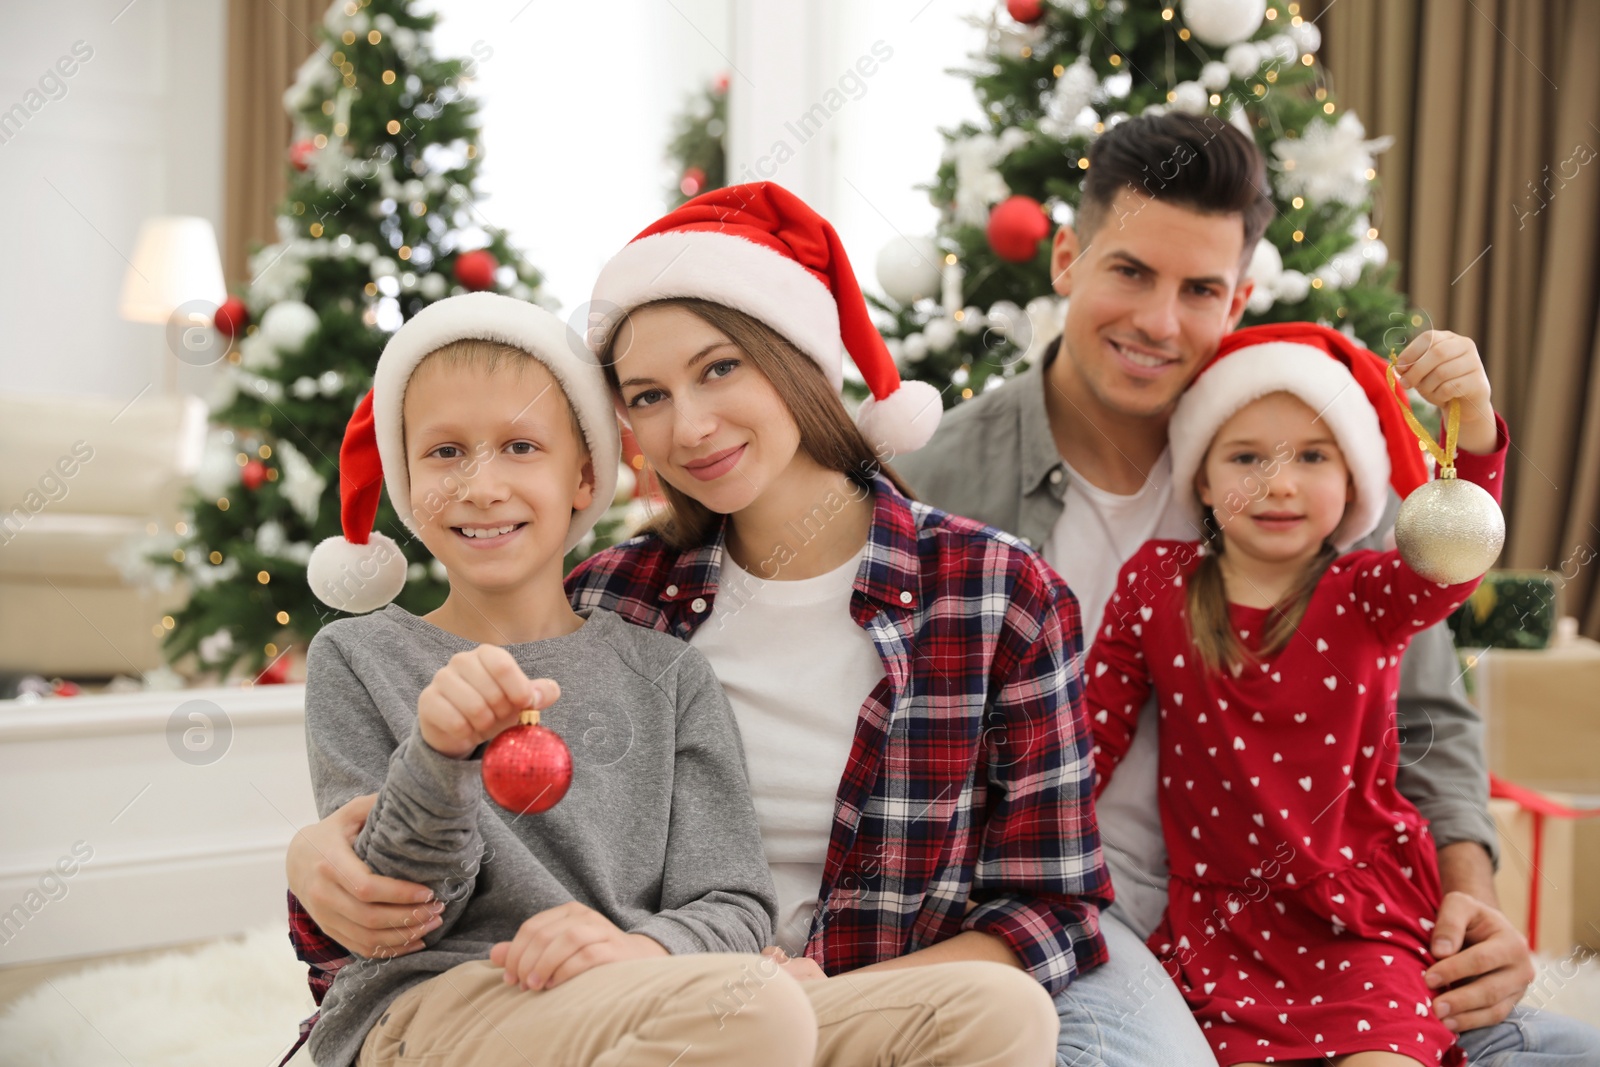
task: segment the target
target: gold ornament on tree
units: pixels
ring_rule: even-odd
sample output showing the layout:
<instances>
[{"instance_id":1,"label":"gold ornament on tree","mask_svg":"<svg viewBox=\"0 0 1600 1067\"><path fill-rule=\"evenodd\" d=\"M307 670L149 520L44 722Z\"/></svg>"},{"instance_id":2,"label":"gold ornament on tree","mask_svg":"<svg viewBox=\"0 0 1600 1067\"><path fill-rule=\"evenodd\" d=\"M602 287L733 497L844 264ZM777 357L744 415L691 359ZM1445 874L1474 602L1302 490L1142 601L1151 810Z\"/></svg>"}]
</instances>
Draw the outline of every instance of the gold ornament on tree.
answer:
<instances>
[{"instance_id":1,"label":"gold ornament on tree","mask_svg":"<svg viewBox=\"0 0 1600 1067\"><path fill-rule=\"evenodd\" d=\"M1401 404L1402 415L1439 467L1437 477L1409 494L1400 507L1394 530L1399 554L1407 566L1426 579L1452 586L1480 578L1498 558L1506 535L1503 515L1492 495L1480 486L1457 477L1455 466L1461 401L1451 398L1443 408L1443 443L1434 441L1431 433L1421 424L1408 405ZM1391 390L1396 384L1395 353L1391 351L1387 377Z\"/></svg>"}]
</instances>

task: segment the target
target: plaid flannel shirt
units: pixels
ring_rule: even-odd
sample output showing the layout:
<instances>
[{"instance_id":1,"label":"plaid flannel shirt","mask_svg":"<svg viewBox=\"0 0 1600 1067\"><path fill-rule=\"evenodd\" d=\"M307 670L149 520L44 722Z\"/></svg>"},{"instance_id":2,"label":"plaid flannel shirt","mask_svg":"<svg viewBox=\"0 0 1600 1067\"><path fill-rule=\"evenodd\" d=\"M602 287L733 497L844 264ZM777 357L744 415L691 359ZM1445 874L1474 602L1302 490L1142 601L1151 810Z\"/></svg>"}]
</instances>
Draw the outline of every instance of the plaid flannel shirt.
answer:
<instances>
[{"instance_id":1,"label":"plaid flannel shirt","mask_svg":"<svg viewBox=\"0 0 1600 1067\"><path fill-rule=\"evenodd\" d=\"M1093 785L1092 738L1082 707L1082 636L1076 600L1052 568L1010 535L907 499L881 474L866 483L874 498L873 526L851 596L851 617L871 635L887 672L861 709L836 804L822 884L806 952L830 976L898 957L972 929L998 936L1052 995L1107 958L1098 913L1113 897L1091 801ZM573 607L602 607L631 621L687 640L712 612L724 550L724 527L703 547L679 553L647 534L580 562L566 580ZM349 954L320 931L290 893L291 936L318 1002Z\"/></svg>"}]
</instances>

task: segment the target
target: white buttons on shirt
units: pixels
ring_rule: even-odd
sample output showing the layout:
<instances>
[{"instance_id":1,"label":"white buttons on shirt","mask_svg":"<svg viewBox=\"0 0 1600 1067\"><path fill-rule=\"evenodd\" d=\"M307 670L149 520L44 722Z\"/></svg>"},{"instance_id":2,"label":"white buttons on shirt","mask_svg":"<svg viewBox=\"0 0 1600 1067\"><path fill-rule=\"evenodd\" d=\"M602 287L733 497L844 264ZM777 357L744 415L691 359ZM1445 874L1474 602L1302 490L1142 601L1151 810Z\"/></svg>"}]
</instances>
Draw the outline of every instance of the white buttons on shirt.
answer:
<instances>
[{"instance_id":1,"label":"white buttons on shirt","mask_svg":"<svg viewBox=\"0 0 1600 1067\"><path fill-rule=\"evenodd\" d=\"M1063 481L1064 475L1063 471L1059 467L1051 470L1047 480L1053 485L1058 485Z\"/></svg>"},{"instance_id":2,"label":"white buttons on shirt","mask_svg":"<svg viewBox=\"0 0 1600 1067\"><path fill-rule=\"evenodd\" d=\"M696 613L700 613L705 611L707 606L706 601L702 598L696 597L691 604L691 609Z\"/></svg>"},{"instance_id":3,"label":"white buttons on shirt","mask_svg":"<svg viewBox=\"0 0 1600 1067\"><path fill-rule=\"evenodd\" d=\"M1024 537L1019 538L1020 543L1026 547L1032 547L1033 543L1030 538Z\"/></svg>"},{"instance_id":4,"label":"white buttons on shirt","mask_svg":"<svg viewBox=\"0 0 1600 1067\"><path fill-rule=\"evenodd\" d=\"M665 592L667 596L676 596L679 590L675 583L666 587Z\"/></svg>"},{"instance_id":5,"label":"white buttons on shirt","mask_svg":"<svg viewBox=\"0 0 1600 1067\"><path fill-rule=\"evenodd\" d=\"M913 594L908 591L902 591L900 595L900 599L903 604L910 604L913 599Z\"/></svg>"}]
</instances>

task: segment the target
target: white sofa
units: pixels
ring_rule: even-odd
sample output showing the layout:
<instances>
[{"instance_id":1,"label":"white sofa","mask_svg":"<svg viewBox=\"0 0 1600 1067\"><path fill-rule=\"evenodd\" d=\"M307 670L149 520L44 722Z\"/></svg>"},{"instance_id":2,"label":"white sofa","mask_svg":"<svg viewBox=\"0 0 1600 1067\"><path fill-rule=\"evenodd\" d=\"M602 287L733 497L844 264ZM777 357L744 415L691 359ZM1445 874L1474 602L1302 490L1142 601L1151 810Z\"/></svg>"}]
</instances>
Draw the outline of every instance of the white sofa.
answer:
<instances>
[{"instance_id":1,"label":"white sofa","mask_svg":"<svg viewBox=\"0 0 1600 1067\"><path fill-rule=\"evenodd\" d=\"M147 536L151 526L170 532L178 515L181 490L199 466L206 428L206 406L196 398L149 393L133 398L0 393L0 673L89 678L139 674L161 664L160 639L152 630L181 598L180 588L161 595L125 581L112 556L135 539Z\"/></svg>"}]
</instances>

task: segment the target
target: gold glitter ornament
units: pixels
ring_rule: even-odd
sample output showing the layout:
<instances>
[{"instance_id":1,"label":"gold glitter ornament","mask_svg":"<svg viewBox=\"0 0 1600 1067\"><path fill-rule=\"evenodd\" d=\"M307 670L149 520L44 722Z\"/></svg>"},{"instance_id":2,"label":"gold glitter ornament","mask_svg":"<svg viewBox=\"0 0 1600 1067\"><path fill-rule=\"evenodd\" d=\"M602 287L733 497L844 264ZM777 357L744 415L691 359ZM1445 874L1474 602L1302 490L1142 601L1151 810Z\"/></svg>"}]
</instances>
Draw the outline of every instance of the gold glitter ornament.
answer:
<instances>
[{"instance_id":1,"label":"gold glitter ornament","mask_svg":"<svg viewBox=\"0 0 1600 1067\"><path fill-rule=\"evenodd\" d=\"M1505 535L1504 516L1492 495L1480 486L1457 477L1455 462L1460 414L1460 400L1450 399L1444 409L1444 442L1440 446L1407 406L1402 406L1402 415L1439 466L1438 478L1415 489L1401 504L1394 528L1397 547L1405 564L1422 577L1442 584L1455 585L1478 579L1493 565L1503 547ZM1390 386L1394 387L1396 355L1392 351L1387 375Z\"/></svg>"},{"instance_id":2,"label":"gold glitter ornament","mask_svg":"<svg viewBox=\"0 0 1600 1067\"><path fill-rule=\"evenodd\" d=\"M1402 558L1411 569L1426 579L1449 585L1461 584L1480 577L1493 565L1503 547L1505 532L1503 515L1492 496L1480 486L1457 477L1454 470L1446 468L1437 479L1418 488L1402 504L1395 525L1396 543Z\"/></svg>"}]
</instances>

